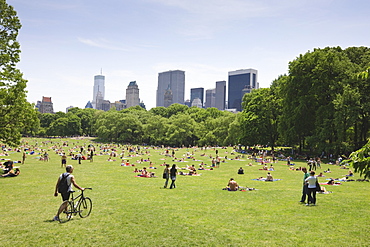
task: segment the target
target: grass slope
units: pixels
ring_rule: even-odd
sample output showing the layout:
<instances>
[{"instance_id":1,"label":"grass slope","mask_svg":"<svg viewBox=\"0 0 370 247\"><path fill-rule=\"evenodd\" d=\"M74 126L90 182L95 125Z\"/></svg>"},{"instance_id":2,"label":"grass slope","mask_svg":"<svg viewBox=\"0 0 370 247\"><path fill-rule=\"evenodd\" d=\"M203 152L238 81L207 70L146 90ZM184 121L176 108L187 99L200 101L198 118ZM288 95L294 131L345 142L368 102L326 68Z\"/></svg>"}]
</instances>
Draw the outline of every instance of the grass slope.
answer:
<instances>
[{"instance_id":1,"label":"grass slope","mask_svg":"<svg viewBox=\"0 0 370 247\"><path fill-rule=\"evenodd\" d=\"M88 218L75 217L69 222L60 224L51 220L61 202L61 198L53 196L55 184L58 177L64 170L60 165L60 157L52 150L53 146L68 141L69 147L63 147L66 151L71 147L90 144L91 140L55 139L24 139L31 145L37 141L40 148L48 150L51 160L48 162L38 161L38 155L27 156L26 164L20 165L21 175L15 178L0 178L0 224L4 233L0 236L0 246L308 246L369 246L370 206L369 182L346 182L339 186L325 186L333 194L317 194L317 207L307 207L299 203L301 195L303 173L299 171L290 171L283 160L274 165L273 177L283 179L275 182L266 182L251 180L266 175L266 171L259 170L261 166L245 157L241 160L228 160L213 171L200 171L201 176L178 176L176 189L161 189L164 183L162 177L163 149L148 149L149 154L131 158L131 162L148 158L155 162L157 178L135 178L134 168L120 166L121 160L107 162L109 155L95 156L94 162L84 161L79 165L77 161L68 159L67 163L75 166L74 173L77 183L83 187L94 187L85 193L93 200L93 210ZM176 156L180 157L187 152L194 152L195 158L210 165L210 156L199 156L203 153L215 156L215 149L202 150L191 148L176 150ZM237 192L222 191L231 176L242 186L255 187L257 191ZM348 172L336 166L323 164L319 172L330 168L332 177L341 177ZM197 168L200 161L174 162L168 157L166 163L182 166L195 164ZM219 156L233 157L231 148L223 149L219 148ZM22 153L10 151L10 160L21 160ZM236 175L238 167L244 167L245 175ZM148 161L143 164L136 163L137 168L148 167ZM295 161L296 166L306 166L304 162ZM253 166L247 166L248 162L253 162ZM318 179L325 182L327 177ZM355 174L355 179L359 178L359 174Z\"/></svg>"}]
</instances>

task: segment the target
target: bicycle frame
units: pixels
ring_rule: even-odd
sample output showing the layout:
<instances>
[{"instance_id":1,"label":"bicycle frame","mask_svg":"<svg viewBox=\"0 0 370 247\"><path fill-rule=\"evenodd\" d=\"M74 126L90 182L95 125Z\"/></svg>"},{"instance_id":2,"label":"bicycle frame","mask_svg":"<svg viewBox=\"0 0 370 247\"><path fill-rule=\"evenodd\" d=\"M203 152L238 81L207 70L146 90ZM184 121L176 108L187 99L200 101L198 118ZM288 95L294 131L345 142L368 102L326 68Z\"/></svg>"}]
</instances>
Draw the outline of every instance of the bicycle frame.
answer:
<instances>
[{"instance_id":1,"label":"bicycle frame","mask_svg":"<svg viewBox=\"0 0 370 247\"><path fill-rule=\"evenodd\" d=\"M65 218L68 222L74 214L74 216L78 214L82 218L88 217L90 214L92 207L92 202L90 198L84 196L84 191L80 191L82 192L77 196L75 198L73 193L76 191L71 191L71 198L67 203L66 209L65 209L63 218ZM93 188L84 188L90 190Z\"/></svg>"},{"instance_id":2,"label":"bicycle frame","mask_svg":"<svg viewBox=\"0 0 370 247\"><path fill-rule=\"evenodd\" d=\"M70 202L72 203L73 207L73 209L71 213L73 213L75 216L78 212L79 214L78 208L81 202L81 201L85 199L84 192L85 191L81 191L81 193L76 197L74 197L74 192L76 191L71 191L71 198ZM87 189L91 190L93 188L84 188Z\"/></svg>"}]
</instances>

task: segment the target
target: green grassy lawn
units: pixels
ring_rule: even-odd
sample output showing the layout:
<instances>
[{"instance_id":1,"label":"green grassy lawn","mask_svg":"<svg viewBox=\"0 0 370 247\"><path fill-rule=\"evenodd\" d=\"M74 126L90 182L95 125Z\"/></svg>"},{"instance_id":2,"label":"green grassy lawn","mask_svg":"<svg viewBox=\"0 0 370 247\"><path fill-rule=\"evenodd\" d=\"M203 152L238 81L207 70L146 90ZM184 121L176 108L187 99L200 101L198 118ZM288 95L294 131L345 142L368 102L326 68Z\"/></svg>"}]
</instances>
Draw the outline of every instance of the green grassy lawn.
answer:
<instances>
[{"instance_id":1,"label":"green grassy lawn","mask_svg":"<svg viewBox=\"0 0 370 247\"><path fill-rule=\"evenodd\" d=\"M339 186L325 186L332 194L317 194L317 206L308 207L298 202L301 196L303 172L289 170L283 160L274 165L273 177L282 180L273 182L251 180L262 176L266 177L266 171L259 170L261 166L245 157L240 160L228 160L212 171L199 171L202 176L178 176L176 189L162 189L164 181L161 177L163 169L163 149L148 148L151 153L130 158L137 168L148 167L148 161L138 165L137 160L150 158L155 164L157 178L137 178L133 172L134 167L123 167L120 160L108 162L108 155L94 156L94 162L84 161L79 165L77 161L68 159L67 164L72 164L75 168L74 173L77 183L83 187L93 187L92 191L85 192L93 201L93 209L91 215L86 218L74 217L70 222L60 223L51 221L61 202L61 198L52 196L58 176L66 170L61 167L60 157L51 149L54 144L60 145L65 140L53 139L26 139L31 145L37 140L39 147L48 150L51 160L47 162L37 160L38 155L28 155L24 165L14 164L20 166L21 174L14 178L0 178L0 222L3 232L0 237L0 246L327 246L369 246L370 195L368 182L346 182ZM176 150L176 156L180 157L187 152L194 152L195 158L210 165L210 156L201 156L202 153L215 156L215 149L203 150L191 148ZM227 184L231 176L242 186L254 187L258 190L243 192L229 192L221 189ZM332 173L320 178L320 182L325 182L328 176L337 178L349 172L332 165L323 164L317 172L331 169ZM76 140L68 139L69 147L64 147L64 150L77 146L90 144L91 140ZM194 164L198 167L201 161L173 162L169 157L165 162L183 167ZM22 153L10 151L8 157L0 156L14 160L21 160ZM231 148L223 149L219 148L219 155L233 158ZM245 175L237 175L238 167L244 167ZM297 166L305 166L306 162L294 161ZM359 178L359 174L355 174L355 179ZM251 161L254 166L247 166Z\"/></svg>"}]
</instances>

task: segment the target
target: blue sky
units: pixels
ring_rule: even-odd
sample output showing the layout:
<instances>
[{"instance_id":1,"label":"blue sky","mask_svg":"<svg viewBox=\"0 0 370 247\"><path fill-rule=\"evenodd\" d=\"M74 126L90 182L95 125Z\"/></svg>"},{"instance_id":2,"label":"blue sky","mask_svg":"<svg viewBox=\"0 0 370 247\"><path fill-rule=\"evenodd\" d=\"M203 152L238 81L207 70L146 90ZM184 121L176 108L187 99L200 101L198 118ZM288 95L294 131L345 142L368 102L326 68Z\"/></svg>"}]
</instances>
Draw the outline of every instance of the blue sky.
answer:
<instances>
[{"instance_id":1,"label":"blue sky","mask_svg":"<svg viewBox=\"0 0 370 247\"><path fill-rule=\"evenodd\" d=\"M55 111L63 111L70 105L83 108L87 102L92 100L94 75L100 74L101 70L105 76L105 98L113 102L117 100L125 99L125 91L130 81L137 81L140 91L140 97L149 109L155 106L156 91L159 72L179 69L185 71L186 89L185 99L190 99L190 88L201 87L207 89L214 88L216 81L227 80L228 71L252 68L258 70L258 80L261 87L269 87L272 81L288 71L288 63L300 55L317 48L340 46L344 48L355 46L370 46L370 17L368 13L370 1L360 0L284 0L278 1L264 0L80 0L6 0L16 10L23 26L18 39L21 45L21 61L18 66L28 81L28 100L34 103L43 96L52 97Z\"/></svg>"}]
</instances>

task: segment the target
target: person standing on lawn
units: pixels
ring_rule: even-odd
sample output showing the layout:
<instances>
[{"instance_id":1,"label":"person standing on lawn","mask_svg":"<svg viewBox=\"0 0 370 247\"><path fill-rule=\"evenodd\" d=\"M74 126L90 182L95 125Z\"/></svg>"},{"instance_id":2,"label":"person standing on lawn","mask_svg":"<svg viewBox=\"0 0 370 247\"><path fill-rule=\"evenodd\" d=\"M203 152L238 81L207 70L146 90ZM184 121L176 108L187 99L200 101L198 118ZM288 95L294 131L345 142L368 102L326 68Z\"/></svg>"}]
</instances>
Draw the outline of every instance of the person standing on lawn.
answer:
<instances>
[{"instance_id":1,"label":"person standing on lawn","mask_svg":"<svg viewBox=\"0 0 370 247\"><path fill-rule=\"evenodd\" d=\"M169 164L166 164L166 166L163 172L163 179L165 179L164 189L165 188L167 188L169 179L170 177L170 171Z\"/></svg>"},{"instance_id":2,"label":"person standing on lawn","mask_svg":"<svg viewBox=\"0 0 370 247\"><path fill-rule=\"evenodd\" d=\"M306 180L309 176L308 172L307 174L307 169L308 168L304 167L303 166L302 171L304 174L303 183L302 196L300 201L301 203L305 203L306 198L308 193L308 189L307 185Z\"/></svg>"},{"instance_id":3,"label":"person standing on lawn","mask_svg":"<svg viewBox=\"0 0 370 247\"><path fill-rule=\"evenodd\" d=\"M170 168L170 172L171 182L172 180L170 187L170 189L175 188L176 188L175 184L176 178L177 173L176 164L173 164L171 170Z\"/></svg>"},{"instance_id":4,"label":"person standing on lawn","mask_svg":"<svg viewBox=\"0 0 370 247\"><path fill-rule=\"evenodd\" d=\"M307 182L308 186L308 201L306 205L307 206L309 206L311 204L315 206L316 204L316 195L317 187L316 189L317 178L313 175L315 175L315 172L311 170L310 175L305 181Z\"/></svg>"}]
</instances>

